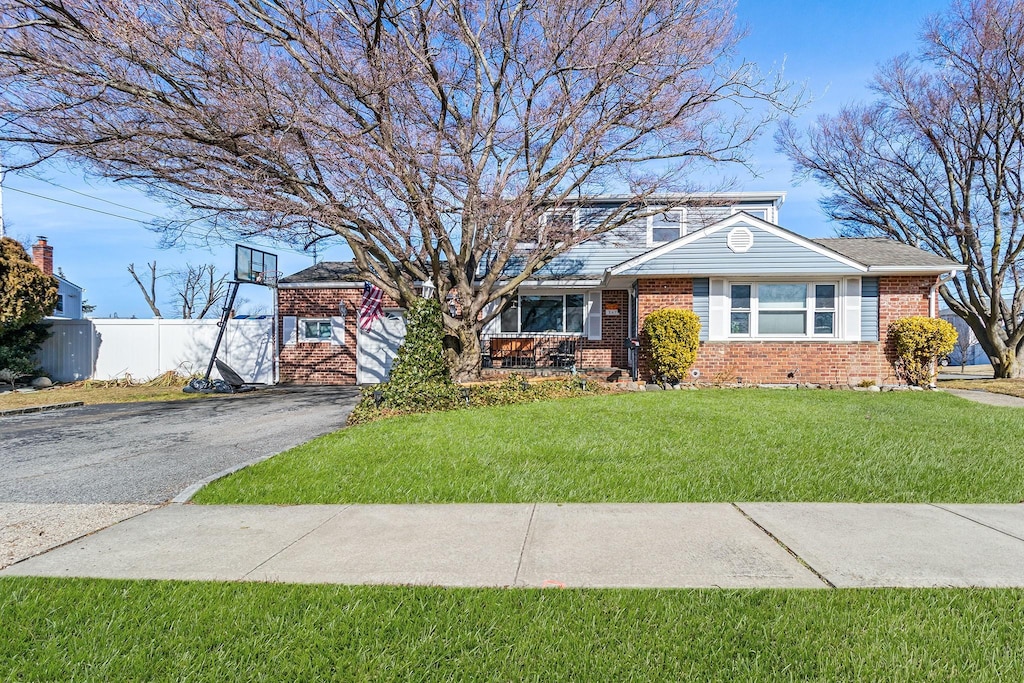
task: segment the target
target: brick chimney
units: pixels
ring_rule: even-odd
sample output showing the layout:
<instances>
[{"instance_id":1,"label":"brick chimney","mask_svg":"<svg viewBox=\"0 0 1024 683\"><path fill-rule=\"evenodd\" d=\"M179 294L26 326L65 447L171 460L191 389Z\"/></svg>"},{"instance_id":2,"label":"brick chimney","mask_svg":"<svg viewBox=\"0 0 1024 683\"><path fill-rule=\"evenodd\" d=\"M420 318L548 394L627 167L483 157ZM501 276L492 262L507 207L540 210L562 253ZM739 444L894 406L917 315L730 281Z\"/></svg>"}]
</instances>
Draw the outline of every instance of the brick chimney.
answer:
<instances>
[{"instance_id":1,"label":"brick chimney","mask_svg":"<svg viewBox=\"0 0 1024 683\"><path fill-rule=\"evenodd\" d=\"M34 264L43 271L47 275L53 275L53 247L47 244L47 238L44 236L38 236L37 241L32 247L32 256Z\"/></svg>"}]
</instances>

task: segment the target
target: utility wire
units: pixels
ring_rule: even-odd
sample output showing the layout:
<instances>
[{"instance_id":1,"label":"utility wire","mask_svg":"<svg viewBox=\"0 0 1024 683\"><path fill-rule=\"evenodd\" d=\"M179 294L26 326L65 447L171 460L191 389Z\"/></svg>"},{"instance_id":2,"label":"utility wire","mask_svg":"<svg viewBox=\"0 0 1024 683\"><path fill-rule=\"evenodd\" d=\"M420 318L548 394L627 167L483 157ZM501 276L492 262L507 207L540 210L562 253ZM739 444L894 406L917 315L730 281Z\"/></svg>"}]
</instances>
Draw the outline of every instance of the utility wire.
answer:
<instances>
[{"instance_id":1,"label":"utility wire","mask_svg":"<svg viewBox=\"0 0 1024 683\"><path fill-rule=\"evenodd\" d=\"M51 197L8 186L7 190L80 209L136 223L150 228L150 223L141 220ZM81 196L135 211L158 218L164 218L159 215L133 208L90 195L43 180L52 186L72 192ZM310 256L309 252L282 245L261 245L250 237L243 238L260 246L265 246L269 248L284 249L303 256ZM209 240L210 234L196 231L190 228L183 228L179 233L198 239ZM232 240L220 239L226 244Z\"/></svg>"},{"instance_id":2,"label":"utility wire","mask_svg":"<svg viewBox=\"0 0 1024 683\"><path fill-rule=\"evenodd\" d=\"M80 196L104 203L121 208L126 209L157 218L163 218L163 216L156 214L130 206L122 204L61 185L44 178L32 175L33 178L57 188L76 194Z\"/></svg>"}]
</instances>

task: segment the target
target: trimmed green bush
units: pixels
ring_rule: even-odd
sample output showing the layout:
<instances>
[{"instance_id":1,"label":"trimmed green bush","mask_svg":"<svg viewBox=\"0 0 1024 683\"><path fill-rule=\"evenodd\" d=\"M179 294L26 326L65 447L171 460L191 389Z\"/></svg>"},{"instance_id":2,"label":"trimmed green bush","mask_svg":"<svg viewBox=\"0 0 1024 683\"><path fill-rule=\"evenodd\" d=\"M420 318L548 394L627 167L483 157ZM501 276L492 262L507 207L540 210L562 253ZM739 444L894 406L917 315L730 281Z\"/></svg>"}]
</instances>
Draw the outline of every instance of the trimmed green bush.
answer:
<instances>
[{"instance_id":1,"label":"trimmed green bush","mask_svg":"<svg viewBox=\"0 0 1024 683\"><path fill-rule=\"evenodd\" d=\"M602 393L609 390L603 382L590 381L578 376L530 382L517 373L512 373L500 381L461 386L452 384L454 394L444 394L444 401L436 397L403 406L395 406L383 401L378 405L374 398L374 390L379 391L382 385L365 387L360 402L348 417L348 425L355 425L404 414L432 412L477 407L508 405Z\"/></svg>"},{"instance_id":2,"label":"trimmed green bush","mask_svg":"<svg viewBox=\"0 0 1024 683\"><path fill-rule=\"evenodd\" d=\"M935 377L934 368L938 358L948 355L954 348L958 335L954 326L945 320L921 316L910 316L893 321L888 328L889 339L894 343L897 356L896 365L897 375L909 384L917 386L933 383Z\"/></svg>"},{"instance_id":3,"label":"trimmed green bush","mask_svg":"<svg viewBox=\"0 0 1024 683\"><path fill-rule=\"evenodd\" d=\"M406 313L406 333L403 343L399 348L389 378L389 384L408 386L435 383L452 383L449 366L445 357L443 343L444 329L440 302L435 299L420 298L410 305Z\"/></svg>"},{"instance_id":4,"label":"trimmed green bush","mask_svg":"<svg viewBox=\"0 0 1024 683\"><path fill-rule=\"evenodd\" d=\"M692 311L677 309L661 309L651 313L645 318L641 335L642 348L647 357L650 368L656 380L674 384L681 381L695 361L699 345L699 337L701 326L699 316Z\"/></svg>"},{"instance_id":5,"label":"trimmed green bush","mask_svg":"<svg viewBox=\"0 0 1024 683\"><path fill-rule=\"evenodd\" d=\"M440 303L433 299L417 299L406 311L406 333L403 343L399 348L387 382L364 389L363 405L369 399L375 409L382 408L402 412L424 412L449 409L456 406L459 400L459 392L451 377L442 342L444 331Z\"/></svg>"}]
</instances>

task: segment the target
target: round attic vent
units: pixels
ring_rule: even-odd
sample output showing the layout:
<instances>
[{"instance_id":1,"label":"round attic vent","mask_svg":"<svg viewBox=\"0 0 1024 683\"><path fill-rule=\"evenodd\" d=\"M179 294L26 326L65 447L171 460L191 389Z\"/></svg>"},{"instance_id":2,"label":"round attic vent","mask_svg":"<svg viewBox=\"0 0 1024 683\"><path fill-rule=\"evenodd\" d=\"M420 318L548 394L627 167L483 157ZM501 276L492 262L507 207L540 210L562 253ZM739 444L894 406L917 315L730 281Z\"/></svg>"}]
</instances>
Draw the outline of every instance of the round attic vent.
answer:
<instances>
[{"instance_id":1,"label":"round attic vent","mask_svg":"<svg viewBox=\"0 0 1024 683\"><path fill-rule=\"evenodd\" d=\"M747 227L736 227L731 230L727 237L727 245L734 253L743 253L749 250L753 246L754 238L752 233Z\"/></svg>"}]
</instances>

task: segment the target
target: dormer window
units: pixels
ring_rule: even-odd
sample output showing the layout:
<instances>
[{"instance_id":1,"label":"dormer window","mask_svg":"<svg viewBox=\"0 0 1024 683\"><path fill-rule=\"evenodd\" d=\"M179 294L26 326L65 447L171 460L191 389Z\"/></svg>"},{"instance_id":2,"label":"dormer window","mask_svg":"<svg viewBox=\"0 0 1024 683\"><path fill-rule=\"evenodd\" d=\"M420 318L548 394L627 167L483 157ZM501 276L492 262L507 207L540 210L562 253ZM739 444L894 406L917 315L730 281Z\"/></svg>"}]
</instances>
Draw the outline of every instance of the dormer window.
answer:
<instances>
[{"instance_id":1,"label":"dormer window","mask_svg":"<svg viewBox=\"0 0 1024 683\"><path fill-rule=\"evenodd\" d=\"M674 208L654 214L648 217L648 244L656 244L670 242L686 234L686 208Z\"/></svg>"},{"instance_id":2,"label":"dormer window","mask_svg":"<svg viewBox=\"0 0 1024 683\"><path fill-rule=\"evenodd\" d=\"M777 223L777 216L775 207L771 205L761 204L756 205L738 205L732 207L732 215L742 211L752 216L773 224Z\"/></svg>"},{"instance_id":3,"label":"dormer window","mask_svg":"<svg viewBox=\"0 0 1024 683\"><path fill-rule=\"evenodd\" d=\"M576 217L577 211L574 209L559 209L549 211L544 214L542 223L548 236L555 234L565 234L570 233L576 229Z\"/></svg>"}]
</instances>

